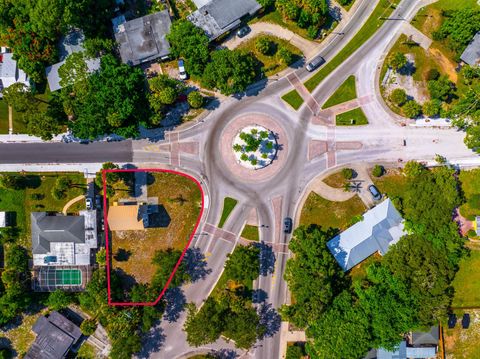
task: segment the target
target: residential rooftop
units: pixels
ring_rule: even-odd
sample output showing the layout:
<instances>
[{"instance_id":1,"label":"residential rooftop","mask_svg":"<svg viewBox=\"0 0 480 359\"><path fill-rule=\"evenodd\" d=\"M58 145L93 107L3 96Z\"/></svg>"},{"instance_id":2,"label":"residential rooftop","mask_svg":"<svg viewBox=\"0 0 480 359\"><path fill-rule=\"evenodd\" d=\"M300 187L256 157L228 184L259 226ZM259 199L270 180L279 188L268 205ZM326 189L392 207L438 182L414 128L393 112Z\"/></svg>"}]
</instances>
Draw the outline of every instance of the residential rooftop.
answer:
<instances>
[{"instance_id":1,"label":"residential rooftop","mask_svg":"<svg viewBox=\"0 0 480 359\"><path fill-rule=\"evenodd\" d=\"M17 67L17 61L13 57L13 53L7 52L0 52L0 98L1 96L1 91L6 88L18 82L22 83L29 88L30 84L28 77L24 71Z\"/></svg>"},{"instance_id":2,"label":"residential rooftop","mask_svg":"<svg viewBox=\"0 0 480 359\"><path fill-rule=\"evenodd\" d=\"M242 18L248 15L253 15L263 7L256 0L211 0L187 17L188 20L198 27L204 30L205 33L211 41L240 25ZM205 3L204 1L195 0L200 4Z\"/></svg>"},{"instance_id":3,"label":"residential rooftop","mask_svg":"<svg viewBox=\"0 0 480 359\"><path fill-rule=\"evenodd\" d=\"M168 10L164 10L153 14L148 15L128 21L121 17L113 19L115 38L119 46L120 57L123 63L128 64L133 66L160 58L167 57L170 53L170 45L165 37L170 32L171 22L170 16Z\"/></svg>"},{"instance_id":4,"label":"residential rooftop","mask_svg":"<svg viewBox=\"0 0 480 359\"><path fill-rule=\"evenodd\" d=\"M89 265L91 261L91 249L97 248L97 242L96 211L81 211L79 216L50 215L46 212L31 212L31 223L32 245L33 262L34 266L67 265Z\"/></svg>"},{"instance_id":5,"label":"residential rooftop","mask_svg":"<svg viewBox=\"0 0 480 359\"><path fill-rule=\"evenodd\" d=\"M65 358L70 349L76 344L82 335L80 328L58 312L52 311L48 317L42 316L36 321L32 329L37 335L37 336L24 358L27 359L58 359Z\"/></svg>"},{"instance_id":6,"label":"residential rooftop","mask_svg":"<svg viewBox=\"0 0 480 359\"><path fill-rule=\"evenodd\" d=\"M341 267L346 271L360 263L368 257L377 252L383 255L388 251L390 245L395 244L404 234L403 219L400 214L395 208L390 199L387 199L364 214L363 220L357 223L327 242L327 246Z\"/></svg>"},{"instance_id":7,"label":"residential rooftop","mask_svg":"<svg viewBox=\"0 0 480 359\"><path fill-rule=\"evenodd\" d=\"M469 44L460 57L461 60L471 66L479 66L480 64L480 32L477 32L470 44Z\"/></svg>"}]
</instances>

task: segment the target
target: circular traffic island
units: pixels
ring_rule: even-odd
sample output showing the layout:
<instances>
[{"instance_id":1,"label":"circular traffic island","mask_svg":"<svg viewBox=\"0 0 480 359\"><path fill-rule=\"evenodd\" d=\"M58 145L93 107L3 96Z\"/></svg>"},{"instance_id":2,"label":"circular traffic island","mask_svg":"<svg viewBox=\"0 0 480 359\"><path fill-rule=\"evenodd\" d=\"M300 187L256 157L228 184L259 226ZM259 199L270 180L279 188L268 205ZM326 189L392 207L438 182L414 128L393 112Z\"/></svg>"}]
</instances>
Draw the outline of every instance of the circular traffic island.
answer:
<instances>
[{"instance_id":1,"label":"circular traffic island","mask_svg":"<svg viewBox=\"0 0 480 359\"><path fill-rule=\"evenodd\" d=\"M278 146L277 140L274 133L263 126L257 125L251 125L243 128L234 138L232 148L235 154L238 163L247 168L255 170L261 169L271 164L276 157Z\"/></svg>"},{"instance_id":2,"label":"circular traffic island","mask_svg":"<svg viewBox=\"0 0 480 359\"><path fill-rule=\"evenodd\" d=\"M219 148L224 165L224 168L237 178L245 182L263 182L271 179L284 167L288 153L288 142L286 132L277 120L265 114L253 113L249 113L230 120L221 133Z\"/></svg>"}]
</instances>

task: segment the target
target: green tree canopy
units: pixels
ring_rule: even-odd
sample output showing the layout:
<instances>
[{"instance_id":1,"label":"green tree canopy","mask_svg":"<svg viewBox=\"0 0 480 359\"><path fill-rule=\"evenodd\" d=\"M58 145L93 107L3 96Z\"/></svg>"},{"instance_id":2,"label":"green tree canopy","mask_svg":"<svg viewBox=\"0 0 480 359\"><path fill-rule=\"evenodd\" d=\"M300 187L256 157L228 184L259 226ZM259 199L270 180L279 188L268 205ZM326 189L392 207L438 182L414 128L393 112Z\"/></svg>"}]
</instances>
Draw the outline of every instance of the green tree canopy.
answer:
<instances>
[{"instance_id":1,"label":"green tree canopy","mask_svg":"<svg viewBox=\"0 0 480 359\"><path fill-rule=\"evenodd\" d=\"M395 70L396 71L397 71L407 65L408 61L406 57L403 53L399 52L395 52L389 59L389 66Z\"/></svg>"},{"instance_id":2,"label":"green tree canopy","mask_svg":"<svg viewBox=\"0 0 480 359\"><path fill-rule=\"evenodd\" d=\"M208 47L209 45L209 40L202 30L186 20L177 20L171 25L170 33L166 36L171 46L171 55L174 57L183 57L185 60L185 67L187 72L195 76L201 76L210 56Z\"/></svg>"},{"instance_id":3,"label":"green tree canopy","mask_svg":"<svg viewBox=\"0 0 480 359\"><path fill-rule=\"evenodd\" d=\"M334 230L325 231L316 226L301 227L295 230L293 238L290 242L289 248L295 256L287 261L285 273L285 279L295 300L293 304L282 307L282 313L297 326L304 327L321 317L333 300L335 296L349 285L343 271L325 244L336 234Z\"/></svg>"},{"instance_id":4,"label":"green tree canopy","mask_svg":"<svg viewBox=\"0 0 480 359\"><path fill-rule=\"evenodd\" d=\"M257 76L257 72L254 59L251 54L243 54L242 52L235 50L222 49L212 53L212 60L206 67L202 78L202 82L206 87L219 89L223 94L228 95L245 91L248 85L252 83Z\"/></svg>"},{"instance_id":5,"label":"green tree canopy","mask_svg":"<svg viewBox=\"0 0 480 359\"><path fill-rule=\"evenodd\" d=\"M260 273L260 249L254 245L247 246L239 246L233 253L228 255L228 258L225 264L225 273L228 278L244 283L247 281L256 279Z\"/></svg>"}]
</instances>

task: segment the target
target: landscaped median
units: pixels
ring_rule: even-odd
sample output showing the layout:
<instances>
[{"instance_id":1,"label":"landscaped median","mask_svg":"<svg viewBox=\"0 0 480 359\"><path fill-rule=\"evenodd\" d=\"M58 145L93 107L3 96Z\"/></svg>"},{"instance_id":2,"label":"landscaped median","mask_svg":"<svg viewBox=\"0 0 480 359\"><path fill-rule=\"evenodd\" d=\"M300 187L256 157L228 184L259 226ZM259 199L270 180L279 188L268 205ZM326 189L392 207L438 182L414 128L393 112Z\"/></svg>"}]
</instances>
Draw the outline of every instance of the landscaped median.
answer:
<instances>
[{"instance_id":1,"label":"landscaped median","mask_svg":"<svg viewBox=\"0 0 480 359\"><path fill-rule=\"evenodd\" d=\"M350 56L368 40L378 29L383 23L385 18L387 18L393 11L395 6L400 0L388 1L390 0L380 0L380 1L370 16L362 27L358 32L346 46L330 61L316 73L305 82L306 88L311 92L338 66Z\"/></svg>"},{"instance_id":2,"label":"landscaped median","mask_svg":"<svg viewBox=\"0 0 480 359\"><path fill-rule=\"evenodd\" d=\"M357 98L356 87L355 76L351 75L343 82L340 86L330 97L324 104L321 108L325 109Z\"/></svg>"},{"instance_id":3,"label":"landscaped median","mask_svg":"<svg viewBox=\"0 0 480 359\"><path fill-rule=\"evenodd\" d=\"M347 126L364 125L368 124L368 120L366 116L361 108L355 108L355 109L342 113L336 115L336 125L339 126Z\"/></svg>"},{"instance_id":4,"label":"landscaped median","mask_svg":"<svg viewBox=\"0 0 480 359\"><path fill-rule=\"evenodd\" d=\"M286 102L293 108L297 111L303 103L304 101L303 99L297 91L298 90L294 89L293 90L287 93L282 96L282 99Z\"/></svg>"}]
</instances>

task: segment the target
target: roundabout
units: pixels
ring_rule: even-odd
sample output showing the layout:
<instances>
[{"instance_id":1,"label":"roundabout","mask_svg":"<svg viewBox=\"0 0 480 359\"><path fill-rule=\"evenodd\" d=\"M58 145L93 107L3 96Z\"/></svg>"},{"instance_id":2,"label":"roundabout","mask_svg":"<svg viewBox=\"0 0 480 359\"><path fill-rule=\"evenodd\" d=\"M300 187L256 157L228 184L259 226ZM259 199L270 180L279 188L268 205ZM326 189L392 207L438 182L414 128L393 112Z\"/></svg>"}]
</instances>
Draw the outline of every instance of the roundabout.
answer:
<instances>
[{"instance_id":1,"label":"roundabout","mask_svg":"<svg viewBox=\"0 0 480 359\"><path fill-rule=\"evenodd\" d=\"M256 113L250 113L239 116L226 125L222 132L220 137L219 148L224 166L232 174L243 181L250 182L260 182L269 180L275 175L284 167L288 154L288 141L285 129L273 118L264 114Z\"/></svg>"}]
</instances>

